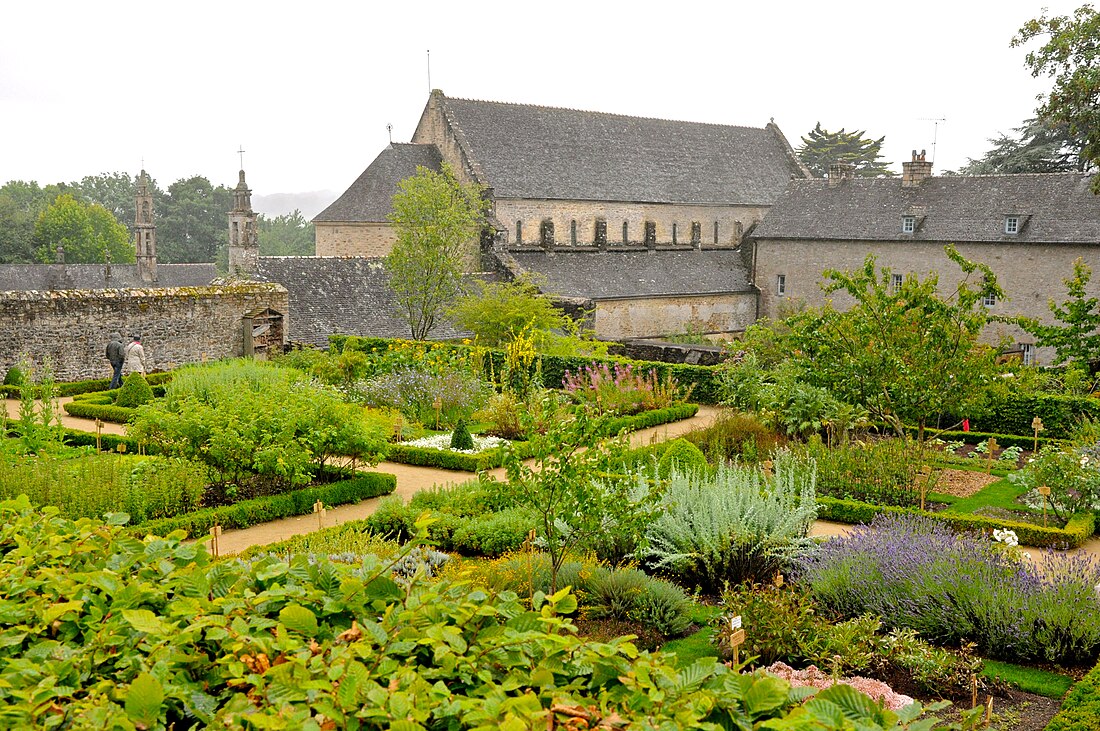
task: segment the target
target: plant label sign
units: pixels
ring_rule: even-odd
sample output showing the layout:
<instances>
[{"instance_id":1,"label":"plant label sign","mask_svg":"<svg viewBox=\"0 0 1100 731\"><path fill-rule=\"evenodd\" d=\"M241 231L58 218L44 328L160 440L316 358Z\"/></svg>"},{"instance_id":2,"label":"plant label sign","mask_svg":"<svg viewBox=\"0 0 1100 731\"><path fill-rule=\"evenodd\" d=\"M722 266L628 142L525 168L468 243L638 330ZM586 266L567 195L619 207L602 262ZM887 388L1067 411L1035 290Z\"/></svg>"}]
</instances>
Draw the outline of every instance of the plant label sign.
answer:
<instances>
[{"instance_id":1,"label":"plant label sign","mask_svg":"<svg viewBox=\"0 0 1100 731\"><path fill-rule=\"evenodd\" d=\"M742 628L742 618L739 614L738 616L731 617L729 621L730 627L731 632Z\"/></svg>"}]
</instances>

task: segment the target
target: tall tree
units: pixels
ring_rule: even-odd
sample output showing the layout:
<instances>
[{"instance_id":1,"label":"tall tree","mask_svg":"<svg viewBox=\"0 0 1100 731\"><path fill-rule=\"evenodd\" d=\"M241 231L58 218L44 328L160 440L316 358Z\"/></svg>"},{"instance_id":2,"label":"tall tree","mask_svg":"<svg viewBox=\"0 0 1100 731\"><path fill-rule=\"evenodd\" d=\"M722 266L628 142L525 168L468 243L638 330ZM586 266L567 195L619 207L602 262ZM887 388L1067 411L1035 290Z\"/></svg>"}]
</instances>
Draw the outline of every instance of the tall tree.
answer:
<instances>
[{"instance_id":1,"label":"tall tree","mask_svg":"<svg viewBox=\"0 0 1100 731\"><path fill-rule=\"evenodd\" d=\"M956 173L964 175L1041 173L1085 171L1089 165L1081 155L1082 141L1069 136L1067 125L1053 126L1038 117L1024 121L1021 126L1014 129L1014 135L1003 134L987 140L994 146L980 158L972 159Z\"/></svg>"},{"instance_id":2,"label":"tall tree","mask_svg":"<svg viewBox=\"0 0 1100 731\"><path fill-rule=\"evenodd\" d=\"M123 171L83 177L79 182L75 182L70 185L86 202L98 204L112 213L116 219L132 231L132 227L135 217L135 200L136 178Z\"/></svg>"},{"instance_id":3,"label":"tall tree","mask_svg":"<svg viewBox=\"0 0 1100 731\"><path fill-rule=\"evenodd\" d=\"M892 424L902 434L901 423L917 424L922 441L925 426L942 413L963 411L978 398L994 371L995 350L978 342L979 335L990 319L982 300L1004 296L992 271L985 265L966 260L950 245L944 251L962 270L962 279L953 293L943 297L938 291L938 275L932 274L922 280L910 274L896 287L889 267L877 270L875 257L869 254L862 269L853 272L833 270L824 271L826 293L844 292L855 304L843 312L830 306L794 315L794 360L816 385L823 386L847 402L864 406L871 414Z\"/></svg>"},{"instance_id":4,"label":"tall tree","mask_svg":"<svg viewBox=\"0 0 1100 731\"><path fill-rule=\"evenodd\" d=\"M36 182L10 181L0 187L0 263L9 264L27 264L40 262L36 252L37 244L34 238L35 227L40 214L60 195L68 189L64 184L41 187Z\"/></svg>"},{"instance_id":5,"label":"tall tree","mask_svg":"<svg viewBox=\"0 0 1100 731\"><path fill-rule=\"evenodd\" d=\"M408 324L413 339L423 340L435 326L445 307L459 296L464 265L474 253L477 237L482 228L488 205L477 186L460 183L445 163L440 174L420 166L415 175L401 181L394 197L390 220L396 229L397 239L384 264L400 309Z\"/></svg>"},{"instance_id":6,"label":"tall tree","mask_svg":"<svg viewBox=\"0 0 1100 731\"><path fill-rule=\"evenodd\" d=\"M270 219L261 214L258 218L258 234L260 253L265 256L309 256L315 254L315 237L313 224L304 218L299 209L295 209L293 213L280 215Z\"/></svg>"},{"instance_id":7,"label":"tall tree","mask_svg":"<svg viewBox=\"0 0 1100 731\"><path fill-rule=\"evenodd\" d=\"M809 134L801 138L802 144L797 151L798 157L815 177L827 177L830 165L838 162L854 165L854 174L859 177L893 176L886 162L882 161L881 148L885 137L873 139L866 137L866 131L856 131L848 132L844 129L834 132L826 131L819 121Z\"/></svg>"},{"instance_id":8,"label":"tall tree","mask_svg":"<svg viewBox=\"0 0 1100 731\"><path fill-rule=\"evenodd\" d=\"M1041 323L1036 320L1024 320L1020 322L1021 326L1036 337L1038 346L1056 348L1056 366L1073 361L1087 367L1093 361L1100 360L1100 298L1087 296L1087 290L1092 274L1091 268L1080 257L1074 262L1074 275L1064 280L1067 287L1068 299L1058 306L1052 298L1047 304L1059 324L1051 325Z\"/></svg>"},{"instance_id":9,"label":"tall tree","mask_svg":"<svg viewBox=\"0 0 1100 731\"><path fill-rule=\"evenodd\" d=\"M58 245L64 248L66 262L77 263L97 263L106 261L108 253L112 262L121 263L135 261L135 253L129 242L129 232L109 211L99 205L86 203L69 194L62 194L39 215L35 228L35 240L38 246L37 255L41 261L53 262Z\"/></svg>"},{"instance_id":10,"label":"tall tree","mask_svg":"<svg viewBox=\"0 0 1100 731\"><path fill-rule=\"evenodd\" d=\"M165 195L156 201L158 232L158 260L169 263L214 262L219 250L228 247L228 231L227 214L232 206L232 192L223 186L213 187L207 178L200 176L178 180L169 186Z\"/></svg>"},{"instance_id":11,"label":"tall tree","mask_svg":"<svg viewBox=\"0 0 1100 731\"><path fill-rule=\"evenodd\" d=\"M1026 54L1026 63L1035 78L1044 75L1053 78L1053 87L1045 99L1041 96L1040 116L1056 125L1065 125L1072 137L1083 141L1081 156L1092 165L1100 164L1100 13L1088 5L1083 5L1070 16L1047 17L1046 13L1025 23L1010 43L1014 47L1025 45L1036 39L1045 41L1039 48ZM1100 193L1100 176L1093 180L1093 191Z\"/></svg>"}]
</instances>

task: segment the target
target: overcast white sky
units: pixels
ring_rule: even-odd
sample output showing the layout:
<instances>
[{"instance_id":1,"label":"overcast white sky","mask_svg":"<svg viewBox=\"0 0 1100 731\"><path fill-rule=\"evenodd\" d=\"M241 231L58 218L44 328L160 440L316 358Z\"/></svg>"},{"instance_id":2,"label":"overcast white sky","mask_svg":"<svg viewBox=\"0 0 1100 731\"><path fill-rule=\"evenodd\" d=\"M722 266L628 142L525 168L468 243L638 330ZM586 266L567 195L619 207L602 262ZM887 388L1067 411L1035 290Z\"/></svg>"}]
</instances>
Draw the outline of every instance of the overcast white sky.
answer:
<instances>
[{"instance_id":1,"label":"overcast white sky","mask_svg":"<svg viewBox=\"0 0 1100 731\"><path fill-rule=\"evenodd\" d=\"M761 127L773 117L794 148L818 120L828 129L860 129L885 138L884 154L898 172L913 148L926 148L931 159L937 117L936 170L953 169L988 150L987 138L1017 126L1035 110L1037 94L1050 88L1047 79L1033 79L1024 65L1025 50L1008 47L1015 30L1047 6L1053 14L1068 14L1084 0L847 1L577 2L456 2L252 2L81 2L5 3L0 51L0 183L14 179L61 183L104 172L148 170L161 186L197 173L226 186L235 185L240 144L250 186L257 195L328 190L341 193L385 146L390 122L394 141L408 142L428 96L428 50L432 85L449 96L574 108L642 116Z\"/></svg>"}]
</instances>

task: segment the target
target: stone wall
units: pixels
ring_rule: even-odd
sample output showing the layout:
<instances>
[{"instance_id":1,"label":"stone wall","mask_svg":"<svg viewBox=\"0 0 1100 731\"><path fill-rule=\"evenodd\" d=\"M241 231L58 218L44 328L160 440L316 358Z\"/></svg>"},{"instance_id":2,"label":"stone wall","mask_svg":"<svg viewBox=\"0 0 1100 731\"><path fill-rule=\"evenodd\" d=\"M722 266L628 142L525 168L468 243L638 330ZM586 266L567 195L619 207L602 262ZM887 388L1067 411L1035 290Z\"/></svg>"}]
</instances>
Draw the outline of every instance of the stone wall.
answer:
<instances>
[{"instance_id":1,"label":"stone wall","mask_svg":"<svg viewBox=\"0 0 1100 731\"><path fill-rule=\"evenodd\" d=\"M132 289L0 292L0 373L4 373L26 353L37 366L47 357L52 360L58 380L109 378L112 372L104 354L111 331L120 331L126 343L135 334L140 334L150 370L167 370L185 363L240 356L244 348L243 316L249 311L267 307L284 315L283 333L290 331L287 290L278 284L250 284L162 289Z\"/></svg>"},{"instance_id":2,"label":"stone wall","mask_svg":"<svg viewBox=\"0 0 1100 731\"><path fill-rule=\"evenodd\" d=\"M657 340L629 340L622 344L623 354L627 357L641 360L685 364L712 366L721 363L726 355L726 349L721 345L706 346L708 345L674 343Z\"/></svg>"},{"instance_id":3,"label":"stone wall","mask_svg":"<svg viewBox=\"0 0 1100 731\"><path fill-rule=\"evenodd\" d=\"M718 222L718 246L735 247L740 244L744 232L762 219L768 209L763 206L700 205L592 201L515 199L496 199L495 204L496 218L505 227L508 245L541 245L541 227L544 221L553 221L555 246L572 246L572 223L576 221L577 245L594 245L597 218L606 221L607 246L623 245L623 223L627 222L627 237L630 244L644 244L646 222L654 223L655 245L673 244L673 225L676 229L675 243L688 246L692 240L692 222L699 223L701 246L715 247L714 226ZM516 221L522 221L522 241L516 241Z\"/></svg>"},{"instance_id":4,"label":"stone wall","mask_svg":"<svg viewBox=\"0 0 1100 731\"><path fill-rule=\"evenodd\" d=\"M754 322L756 315L756 294L752 292L666 297L602 299L595 302L595 311L592 316L592 322L598 338L608 340L624 340L634 338L649 338L686 332L689 325L696 329L711 333L734 333L742 331Z\"/></svg>"},{"instance_id":5,"label":"stone wall","mask_svg":"<svg viewBox=\"0 0 1100 731\"><path fill-rule=\"evenodd\" d=\"M946 257L943 243L905 242L878 243L795 240L762 240L757 242L755 282L761 291L761 317L778 317L784 300L818 307L826 301L820 285L824 280L821 273L828 268L851 271L861 268L868 253L876 255L878 267L890 267L893 273L904 275L912 273L923 279L932 271L940 272L939 291L950 294L960 281L960 268ZM1008 297L989 308L991 314L1009 317L1022 316L1053 322L1047 300L1064 301L1067 295L1063 280L1073 275L1073 260L1082 256L1086 262L1095 261L1100 247L1092 245L1031 244L998 242L959 244L956 249L967 259L989 265ZM1014 325L993 323L983 337L991 343L1007 337L1013 342L1034 344L1034 338ZM845 308L851 305L851 298L842 292L832 295L834 307ZM1038 355L1040 364L1049 364L1053 350L1039 349ZM1089 287L1090 296L1100 296L1100 279L1094 278ZM778 275L784 275L785 295L777 293Z\"/></svg>"},{"instance_id":6,"label":"stone wall","mask_svg":"<svg viewBox=\"0 0 1100 731\"><path fill-rule=\"evenodd\" d=\"M389 253L396 239L396 234L392 226L386 223L342 223L315 223L315 247L317 256L350 256L383 257Z\"/></svg>"}]
</instances>

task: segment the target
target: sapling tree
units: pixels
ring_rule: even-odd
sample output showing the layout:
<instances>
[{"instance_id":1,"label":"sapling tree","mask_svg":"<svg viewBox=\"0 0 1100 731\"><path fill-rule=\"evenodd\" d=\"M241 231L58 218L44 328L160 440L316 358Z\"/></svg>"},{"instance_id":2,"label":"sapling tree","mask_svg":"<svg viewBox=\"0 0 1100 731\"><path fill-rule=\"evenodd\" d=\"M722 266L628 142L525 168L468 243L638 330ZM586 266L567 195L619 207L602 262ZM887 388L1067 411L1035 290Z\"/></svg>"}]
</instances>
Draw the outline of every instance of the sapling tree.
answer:
<instances>
[{"instance_id":1,"label":"sapling tree","mask_svg":"<svg viewBox=\"0 0 1100 731\"><path fill-rule=\"evenodd\" d=\"M1074 362L1087 368L1092 361L1100 359L1100 298L1086 296L1093 270L1079 257L1074 263L1074 275L1064 280L1067 287L1068 299L1058 306L1053 299L1047 304L1058 324L1045 324L1033 319L1020 320L1021 326L1036 337L1038 345L1042 347L1054 347L1056 352L1055 366L1069 362Z\"/></svg>"}]
</instances>

